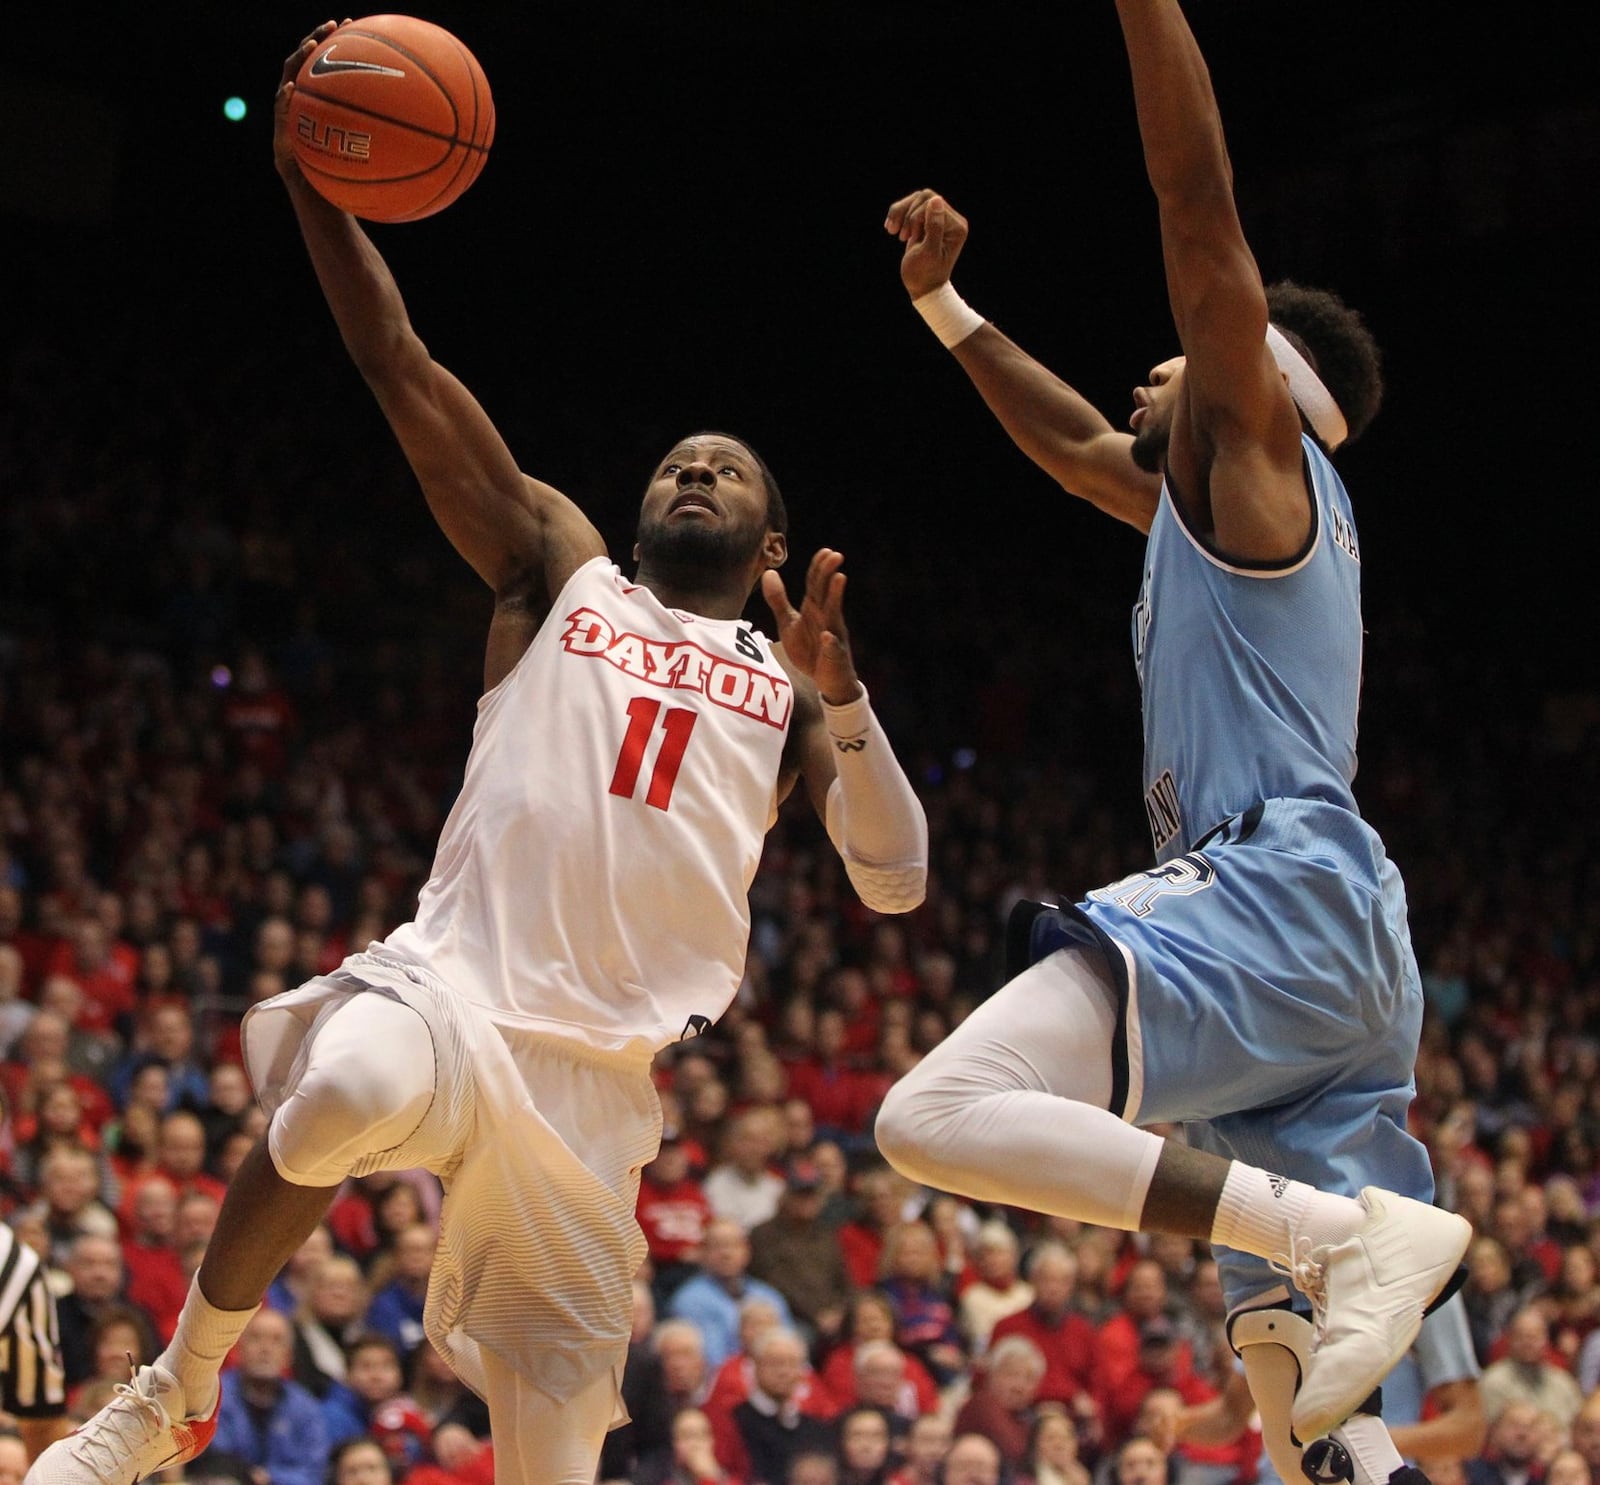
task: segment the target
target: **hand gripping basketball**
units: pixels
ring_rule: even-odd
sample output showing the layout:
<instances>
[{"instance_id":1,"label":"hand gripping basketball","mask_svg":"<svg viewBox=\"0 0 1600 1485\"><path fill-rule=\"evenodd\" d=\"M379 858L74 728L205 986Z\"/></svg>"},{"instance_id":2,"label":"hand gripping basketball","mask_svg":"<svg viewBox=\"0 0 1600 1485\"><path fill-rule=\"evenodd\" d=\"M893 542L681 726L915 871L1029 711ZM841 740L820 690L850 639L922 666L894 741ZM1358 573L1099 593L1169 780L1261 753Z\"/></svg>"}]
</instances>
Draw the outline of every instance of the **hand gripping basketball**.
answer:
<instances>
[{"instance_id":1,"label":"hand gripping basketball","mask_svg":"<svg viewBox=\"0 0 1600 1485\"><path fill-rule=\"evenodd\" d=\"M494 137L495 111L487 79L473 55L450 31L408 15L382 15L318 27L289 60L280 92L279 167L286 146L305 179L333 204L367 220L390 222L414 220L434 214L457 199L480 174Z\"/></svg>"}]
</instances>

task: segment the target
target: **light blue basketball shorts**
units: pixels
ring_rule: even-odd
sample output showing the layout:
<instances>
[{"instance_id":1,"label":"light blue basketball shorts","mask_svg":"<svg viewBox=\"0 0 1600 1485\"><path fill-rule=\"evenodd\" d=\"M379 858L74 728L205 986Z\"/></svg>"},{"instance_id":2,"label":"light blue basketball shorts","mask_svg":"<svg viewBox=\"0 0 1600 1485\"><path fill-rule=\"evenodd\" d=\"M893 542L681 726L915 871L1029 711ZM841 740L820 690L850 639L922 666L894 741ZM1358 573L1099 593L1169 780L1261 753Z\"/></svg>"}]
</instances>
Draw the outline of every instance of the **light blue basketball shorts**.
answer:
<instances>
[{"instance_id":1,"label":"light blue basketball shorts","mask_svg":"<svg viewBox=\"0 0 1600 1485\"><path fill-rule=\"evenodd\" d=\"M1028 948L1034 961L1073 942L1100 948L1118 985L1122 1010L1114 1051L1112 1111L1131 1123L1182 1123L1191 1145L1344 1195L1373 1184L1430 1202L1434 1185L1426 1150L1406 1129L1423 1008L1419 974L1409 938L1403 883L1374 831L1354 813L1318 801L1272 800L1220 825L1187 854L1088 894L1080 904L1035 920ZM1283 1282L1263 1259L1220 1247L1215 1251L1230 1307Z\"/></svg>"}]
</instances>

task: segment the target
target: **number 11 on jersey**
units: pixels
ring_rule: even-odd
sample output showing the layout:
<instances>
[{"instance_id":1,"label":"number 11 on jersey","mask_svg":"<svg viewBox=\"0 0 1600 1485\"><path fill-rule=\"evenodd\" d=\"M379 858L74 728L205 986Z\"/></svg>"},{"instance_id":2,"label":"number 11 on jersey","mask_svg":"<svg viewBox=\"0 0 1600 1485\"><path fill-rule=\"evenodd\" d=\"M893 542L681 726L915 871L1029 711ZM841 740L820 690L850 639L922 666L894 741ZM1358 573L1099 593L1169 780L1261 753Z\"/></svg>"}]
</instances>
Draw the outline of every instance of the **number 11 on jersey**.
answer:
<instances>
[{"instance_id":1,"label":"number 11 on jersey","mask_svg":"<svg viewBox=\"0 0 1600 1485\"><path fill-rule=\"evenodd\" d=\"M696 718L694 711L670 707L661 718L663 736L650 776L644 803L664 811L668 809L676 779ZM626 706L629 720L609 789L611 794L626 798L634 797L647 745L662 709L659 701L645 697L636 697Z\"/></svg>"}]
</instances>

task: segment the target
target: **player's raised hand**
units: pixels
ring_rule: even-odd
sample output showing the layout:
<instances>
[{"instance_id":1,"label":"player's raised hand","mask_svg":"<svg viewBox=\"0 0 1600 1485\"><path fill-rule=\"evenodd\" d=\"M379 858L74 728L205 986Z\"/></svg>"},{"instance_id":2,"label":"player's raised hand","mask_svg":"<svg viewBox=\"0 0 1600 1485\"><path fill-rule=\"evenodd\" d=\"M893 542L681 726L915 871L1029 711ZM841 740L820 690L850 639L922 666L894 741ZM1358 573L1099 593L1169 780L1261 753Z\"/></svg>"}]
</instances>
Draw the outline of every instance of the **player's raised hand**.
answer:
<instances>
[{"instance_id":1,"label":"player's raised hand","mask_svg":"<svg viewBox=\"0 0 1600 1485\"><path fill-rule=\"evenodd\" d=\"M905 244L900 270L903 283L913 298L919 298L947 283L968 236L968 222L937 193L923 188L891 204L884 224L885 230Z\"/></svg>"},{"instance_id":2,"label":"player's raised hand","mask_svg":"<svg viewBox=\"0 0 1600 1485\"><path fill-rule=\"evenodd\" d=\"M778 571L769 569L762 576L762 593L771 610L786 654L795 667L813 680L824 700L833 705L843 705L857 698L862 690L854 669L842 607L847 578L841 571L844 555L826 547L816 553L809 564L801 606L797 611L791 604Z\"/></svg>"},{"instance_id":3,"label":"player's raised hand","mask_svg":"<svg viewBox=\"0 0 1600 1485\"><path fill-rule=\"evenodd\" d=\"M299 168L289 135L287 122L289 102L299 70L315 48L341 24L349 24L348 19L342 23L329 20L317 26L285 59L274 102L274 136L273 140L274 162L280 174L290 179L299 176Z\"/></svg>"}]
</instances>

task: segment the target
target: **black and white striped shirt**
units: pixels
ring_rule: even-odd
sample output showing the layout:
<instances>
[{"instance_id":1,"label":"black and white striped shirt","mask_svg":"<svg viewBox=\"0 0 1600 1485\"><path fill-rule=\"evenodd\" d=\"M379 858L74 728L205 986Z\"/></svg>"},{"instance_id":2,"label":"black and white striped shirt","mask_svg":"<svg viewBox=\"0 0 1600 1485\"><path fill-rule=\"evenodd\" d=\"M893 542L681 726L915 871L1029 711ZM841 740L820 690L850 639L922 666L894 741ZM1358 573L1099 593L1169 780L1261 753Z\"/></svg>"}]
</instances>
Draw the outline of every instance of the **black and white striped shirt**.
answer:
<instances>
[{"instance_id":1,"label":"black and white striped shirt","mask_svg":"<svg viewBox=\"0 0 1600 1485\"><path fill-rule=\"evenodd\" d=\"M19 1418L46 1418L62 1415L65 1407L65 1383L55 1302L38 1256L6 1225L0 1222L0 1410Z\"/></svg>"}]
</instances>

